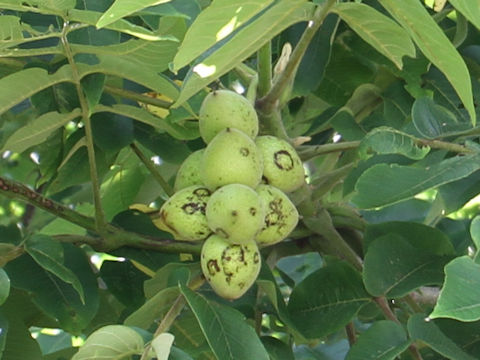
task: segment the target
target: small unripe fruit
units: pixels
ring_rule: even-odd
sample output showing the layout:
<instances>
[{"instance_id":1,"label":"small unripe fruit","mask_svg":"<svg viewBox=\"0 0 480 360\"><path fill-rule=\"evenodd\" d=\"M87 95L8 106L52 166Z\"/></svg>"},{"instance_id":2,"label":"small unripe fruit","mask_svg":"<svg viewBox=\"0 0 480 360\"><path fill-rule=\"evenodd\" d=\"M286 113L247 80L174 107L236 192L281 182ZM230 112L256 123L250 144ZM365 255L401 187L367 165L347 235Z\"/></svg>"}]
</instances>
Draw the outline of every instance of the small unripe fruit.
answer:
<instances>
[{"instance_id":1,"label":"small unripe fruit","mask_svg":"<svg viewBox=\"0 0 480 360\"><path fill-rule=\"evenodd\" d=\"M256 144L263 158L264 165L263 176L264 181L268 184L276 187L285 192L290 192L295 190L301 186L305 180L305 173L302 162L294 148L286 141L273 136L257 136Z\"/></svg>"},{"instance_id":2,"label":"small unripe fruit","mask_svg":"<svg viewBox=\"0 0 480 360\"><path fill-rule=\"evenodd\" d=\"M262 159L253 140L239 130L232 128L228 128L221 131L208 145L204 153L202 164L202 180L205 186L213 190L224 185L235 183L243 184L255 188L260 182L263 169L263 164Z\"/></svg>"},{"instance_id":3,"label":"small unripe fruit","mask_svg":"<svg viewBox=\"0 0 480 360\"><path fill-rule=\"evenodd\" d=\"M298 222L299 216L298 212L295 206L285 194L279 189L269 185L260 184L256 190L265 205L266 212L264 225L260 232L257 235L255 239L260 246L268 246L279 242L286 238L296 226Z\"/></svg>"},{"instance_id":4,"label":"small unripe fruit","mask_svg":"<svg viewBox=\"0 0 480 360\"><path fill-rule=\"evenodd\" d=\"M222 187L212 194L207 204L206 212L207 222L210 229L230 243L244 244L252 240L264 224L265 212L264 205L261 199L255 191L247 186L240 184L231 184Z\"/></svg>"},{"instance_id":5,"label":"small unripe fruit","mask_svg":"<svg viewBox=\"0 0 480 360\"><path fill-rule=\"evenodd\" d=\"M174 187L174 191L176 192L187 187L195 185L201 185L202 183L200 175L201 160L205 149L201 149L196 151L191 154L184 160L179 169L176 176Z\"/></svg>"},{"instance_id":6,"label":"small unripe fruit","mask_svg":"<svg viewBox=\"0 0 480 360\"><path fill-rule=\"evenodd\" d=\"M233 91L227 90L216 90L206 96L201 106L199 113L199 127L200 133L205 142L208 143L222 130L228 127L237 128L253 139L258 135L258 117L252 104L243 96Z\"/></svg>"},{"instance_id":7,"label":"small unripe fruit","mask_svg":"<svg viewBox=\"0 0 480 360\"><path fill-rule=\"evenodd\" d=\"M177 192L173 195L164 203L159 212L159 217L152 219L153 223L159 228L172 234L176 240L195 241L205 239L211 232L208 226L205 214L206 204L210 197L211 193L208 189L202 186L191 186Z\"/></svg>"},{"instance_id":8,"label":"small unripe fruit","mask_svg":"<svg viewBox=\"0 0 480 360\"><path fill-rule=\"evenodd\" d=\"M245 244L231 244L227 242L221 237L214 234L209 237L202 246L201 257L201 264L202 272L212 288L218 295L226 299L232 300L241 297L254 283L259 273L261 266L261 257L256 243L252 240Z\"/></svg>"}]
</instances>

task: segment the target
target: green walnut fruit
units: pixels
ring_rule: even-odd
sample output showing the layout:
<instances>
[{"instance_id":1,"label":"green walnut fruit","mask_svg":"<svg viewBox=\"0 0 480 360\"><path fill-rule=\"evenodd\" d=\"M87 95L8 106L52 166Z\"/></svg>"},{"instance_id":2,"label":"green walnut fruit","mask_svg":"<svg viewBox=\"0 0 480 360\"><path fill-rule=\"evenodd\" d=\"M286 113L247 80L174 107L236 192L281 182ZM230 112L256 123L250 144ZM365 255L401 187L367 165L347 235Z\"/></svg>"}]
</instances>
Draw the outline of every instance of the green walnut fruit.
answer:
<instances>
[{"instance_id":1,"label":"green walnut fruit","mask_svg":"<svg viewBox=\"0 0 480 360\"><path fill-rule=\"evenodd\" d=\"M227 242L231 243L244 244L252 240L262 227L264 223L265 213L264 205L258 194L248 186L240 184L230 184L220 188L212 194L207 204L206 213L207 222L211 230L221 237L225 238Z\"/></svg>"},{"instance_id":2,"label":"green walnut fruit","mask_svg":"<svg viewBox=\"0 0 480 360\"><path fill-rule=\"evenodd\" d=\"M205 148L192 153L184 160L179 169L176 176L174 187L175 192L190 186L197 185L202 185L202 181L200 176L200 172L201 162Z\"/></svg>"},{"instance_id":3,"label":"green walnut fruit","mask_svg":"<svg viewBox=\"0 0 480 360\"><path fill-rule=\"evenodd\" d=\"M207 187L213 190L224 185L235 183L243 184L255 188L261 181L263 166L262 158L258 151L254 141L241 131L233 128L226 128L216 135L214 139L208 144L203 156L201 177L203 183Z\"/></svg>"},{"instance_id":4,"label":"green walnut fruit","mask_svg":"<svg viewBox=\"0 0 480 360\"><path fill-rule=\"evenodd\" d=\"M264 167L263 174L263 180L268 184L276 187L285 192L291 192L301 187L305 180L305 173L302 162L294 148L288 142L273 136L266 135L257 137L256 144L263 158Z\"/></svg>"},{"instance_id":5,"label":"green walnut fruit","mask_svg":"<svg viewBox=\"0 0 480 360\"><path fill-rule=\"evenodd\" d=\"M255 239L260 246L268 246L279 242L286 238L297 225L299 218L298 212L295 206L285 194L279 189L269 185L262 184L257 187L256 191L264 203L266 211L264 224L261 230L257 235Z\"/></svg>"},{"instance_id":6,"label":"green walnut fruit","mask_svg":"<svg viewBox=\"0 0 480 360\"><path fill-rule=\"evenodd\" d=\"M231 300L241 297L254 283L259 273L261 265L261 257L256 243L252 240L244 244L230 244L222 237L212 234L205 242L202 247L201 254L201 265L202 271L206 279L216 293L223 298Z\"/></svg>"},{"instance_id":7,"label":"green walnut fruit","mask_svg":"<svg viewBox=\"0 0 480 360\"><path fill-rule=\"evenodd\" d=\"M233 91L227 90L218 90L212 92L206 96L201 106L199 113L199 128L201 136L207 144L222 130L228 127L236 128L242 131L254 140L258 133L258 118L255 110L251 103L243 96Z\"/></svg>"},{"instance_id":8,"label":"green walnut fruit","mask_svg":"<svg viewBox=\"0 0 480 360\"><path fill-rule=\"evenodd\" d=\"M159 212L159 216L151 220L157 227L172 234L176 240L193 241L202 240L206 238L211 232L208 226L206 215L206 206L211 194L210 190L202 186L195 185L181 190L173 195L164 203Z\"/></svg>"}]
</instances>

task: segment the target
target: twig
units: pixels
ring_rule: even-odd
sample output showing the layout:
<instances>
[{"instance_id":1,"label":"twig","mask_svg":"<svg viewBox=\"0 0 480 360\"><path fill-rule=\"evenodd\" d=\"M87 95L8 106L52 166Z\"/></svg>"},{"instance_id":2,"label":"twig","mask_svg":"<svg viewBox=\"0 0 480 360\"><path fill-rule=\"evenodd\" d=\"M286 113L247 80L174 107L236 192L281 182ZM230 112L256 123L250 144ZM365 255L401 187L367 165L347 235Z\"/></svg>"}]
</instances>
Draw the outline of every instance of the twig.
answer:
<instances>
[{"instance_id":1,"label":"twig","mask_svg":"<svg viewBox=\"0 0 480 360\"><path fill-rule=\"evenodd\" d=\"M106 85L103 89L108 93L120 96L124 98L137 101L146 104L155 106L166 109L169 109L173 102L171 102L159 99L146 95L136 93L132 91L127 90Z\"/></svg>"},{"instance_id":2,"label":"twig","mask_svg":"<svg viewBox=\"0 0 480 360\"><path fill-rule=\"evenodd\" d=\"M181 293L175 300L173 304L168 311L157 328L153 336L153 340L154 339L169 329L175 320L180 314L186 304L186 301L184 296ZM192 280L188 285L189 289L195 290L201 286L206 280L200 275ZM149 359L149 354L151 351L151 342L145 348L140 360L145 360Z\"/></svg>"},{"instance_id":3,"label":"twig","mask_svg":"<svg viewBox=\"0 0 480 360\"><path fill-rule=\"evenodd\" d=\"M272 84L272 78L271 41L269 41L258 51L257 58L257 62L258 66L257 70L259 75L258 92L258 97L262 97L266 95L270 91Z\"/></svg>"},{"instance_id":4,"label":"twig","mask_svg":"<svg viewBox=\"0 0 480 360\"><path fill-rule=\"evenodd\" d=\"M435 140L417 139L416 142L419 145L424 146L428 146L431 148L447 150L448 151L462 154L475 153L475 151L462 145L443 141L439 140Z\"/></svg>"},{"instance_id":5,"label":"twig","mask_svg":"<svg viewBox=\"0 0 480 360\"><path fill-rule=\"evenodd\" d=\"M297 151L302 160L306 161L318 156L330 153L337 152L345 151L355 149L360 145L361 141L349 141L351 142L346 142L332 143L320 145L306 145L300 146Z\"/></svg>"},{"instance_id":6,"label":"twig","mask_svg":"<svg viewBox=\"0 0 480 360\"><path fill-rule=\"evenodd\" d=\"M92 184L94 205L95 209L95 215L96 229L101 232L106 226L106 221L104 212L101 204L100 189L100 183L97 170L95 155L93 136L89 107L82 88L80 75L77 67L67 38L67 34L69 30L69 26L65 26L62 32L62 36L61 38L67 59L72 69L73 81L75 85L82 113L82 120L84 124L90 172L90 177Z\"/></svg>"},{"instance_id":7,"label":"twig","mask_svg":"<svg viewBox=\"0 0 480 360\"><path fill-rule=\"evenodd\" d=\"M134 152L137 156L147 168L168 196L172 196L174 192L173 188L168 183L162 176L159 172L157 168L155 167L153 162L145 156L135 143L132 143L130 146Z\"/></svg>"},{"instance_id":8,"label":"twig","mask_svg":"<svg viewBox=\"0 0 480 360\"><path fill-rule=\"evenodd\" d=\"M386 318L398 324L402 324L400 322L394 313L391 309L385 297L381 296L383 297L375 297L374 300L380 308L384 314ZM422 360L422 357L416 345L412 343L409 347L409 350L413 358L417 360Z\"/></svg>"},{"instance_id":9,"label":"twig","mask_svg":"<svg viewBox=\"0 0 480 360\"><path fill-rule=\"evenodd\" d=\"M181 293L176 299L172 306L162 320L154 334L153 339L157 338L161 334L168 330L183 309L186 303L184 296ZM146 346L140 359L141 360L147 360L151 358L149 354L150 354L152 345L151 343Z\"/></svg>"},{"instance_id":10,"label":"twig","mask_svg":"<svg viewBox=\"0 0 480 360\"><path fill-rule=\"evenodd\" d=\"M351 322L347 324L345 328L346 332L350 347L354 345L356 342L356 338L355 327L353 323L354 322Z\"/></svg>"}]
</instances>

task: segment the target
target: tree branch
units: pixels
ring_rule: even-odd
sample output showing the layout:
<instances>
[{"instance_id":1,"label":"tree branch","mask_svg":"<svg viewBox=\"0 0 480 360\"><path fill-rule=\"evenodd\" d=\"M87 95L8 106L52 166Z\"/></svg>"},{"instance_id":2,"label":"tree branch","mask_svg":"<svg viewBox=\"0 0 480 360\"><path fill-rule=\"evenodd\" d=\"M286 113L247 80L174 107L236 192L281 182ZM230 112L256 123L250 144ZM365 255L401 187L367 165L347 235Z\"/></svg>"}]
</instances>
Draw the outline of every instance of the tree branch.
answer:
<instances>
[{"instance_id":1,"label":"tree branch","mask_svg":"<svg viewBox=\"0 0 480 360\"><path fill-rule=\"evenodd\" d=\"M91 245L96 251L110 251L125 246L129 246L137 248L150 249L168 253L183 253L200 254L202 244L199 242L185 242L168 239L164 239L147 236L127 231L107 223L101 234L97 229L95 219L91 217L81 214L62 204L48 198L20 183L1 177L0 178L0 194L4 196L22 201L44 210L56 216L79 226L91 232L99 235L98 237L92 236L60 235L55 237L61 242L82 243Z\"/></svg>"}]
</instances>

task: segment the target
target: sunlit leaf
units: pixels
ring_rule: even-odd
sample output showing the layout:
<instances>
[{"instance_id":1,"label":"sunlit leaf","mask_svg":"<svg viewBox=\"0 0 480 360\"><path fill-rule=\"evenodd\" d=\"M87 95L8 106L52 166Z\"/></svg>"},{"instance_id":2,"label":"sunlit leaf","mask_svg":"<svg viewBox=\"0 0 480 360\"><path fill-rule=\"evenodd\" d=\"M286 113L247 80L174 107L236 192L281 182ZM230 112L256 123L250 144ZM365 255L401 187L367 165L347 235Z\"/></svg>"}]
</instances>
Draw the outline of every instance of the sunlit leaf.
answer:
<instances>
[{"instance_id":1,"label":"sunlit leaf","mask_svg":"<svg viewBox=\"0 0 480 360\"><path fill-rule=\"evenodd\" d=\"M460 12L476 27L480 30L480 1L476 0L449 0L449 3Z\"/></svg>"},{"instance_id":2,"label":"sunlit leaf","mask_svg":"<svg viewBox=\"0 0 480 360\"><path fill-rule=\"evenodd\" d=\"M388 58L400 69L403 67L402 58L405 56L415 57L415 47L408 34L405 30L392 20L371 7L364 4L354 3L339 3L332 10L338 14L359 36Z\"/></svg>"},{"instance_id":3,"label":"sunlit leaf","mask_svg":"<svg viewBox=\"0 0 480 360\"><path fill-rule=\"evenodd\" d=\"M189 28L174 60L173 65L173 69L177 71L188 64L198 56L223 39L228 36L254 16L269 6L274 0L254 0L246 2L241 0L216 0L200 14Z\"/></svg>"},{"instance_id":4,"label":"sunlit leaf","mask_svg":"<svg viewBox=\"0 0 480 360\"><path fill-rule=\"evenodd\" d=\"M75 109L74 111L67 113L50 112L36 118L30 123L16 131L12 136L10 136L0 152L7 150L20 153L31 147L44 142L54 131L72 121L81 115L80 109Z\"/></svg>"},{"instance_id":5,"label":"sunlit leaf","mask_svg":"<svg viewBox=\"0 0 480 360\"><path fill-rule=\"evenodd\" d=\"M471 81L469 73L464 61L448 38L425 8L422 3L416 0L404 0L400 2L395 0L379 0L380 4L386 8L388 12L392 15L409 34L416 44L427 58L444 73L455 89L469 113L473 126L476 122L476 115L473 101Z\"/></svg>"},{"instance_id":6,"label":"sunlit leaf","mask_svg":"<svg viewBox=\"0 0 480 360\"><path fill-rule=\"evenodd\" d=\"M466 256L453 259L445 268L445 282L440 294L438 301L433 311L428 317L432 318L446 317L464 321L475 321L480 319L480 265L475 263L471 258Z\"/></svg>"},{"instance_id":7,"label":"sunlit leaf","mask_svg":"<svg viewBox=\"0 0 480 360\"><path fill-rule=\"evenodd\" d=\"M97 28L101 28L114 22L122 18L132 14L137 11L141 10L147 7L158 4L170 2L172 0L116 0L110 7L99 19L96 24Z\"/></svg>"},{"instance_id":8,"label":"sunlit leaf","mask_svg":"<svg viewBox=\"0 0 480 360\"><path fill-rule=\"evenodd\" d=\"M235 35L226 42L221 42L212 49L210 49L201 56L196 65L191 68L185 79L181 93L174 106L179 106L204 87L230 70L250 56L274 36L291 25L301 21L308 20L312 15L312 3L306 3L302 0L280 0L257 18L234 34Z\"/></svg>"},{"instance_id":9,"label":"sunlit leaf","mask_svg":"<svg viewBox=\"0 0 480 360\"><path fill-rule=\"evenodd\" d=\"M181 285L181 290L194 314L211 348L218 360L268 360L269 356L260 340L251 326L247 324L242 314L233 308L213 302Z\"/></svg>"},{"instance_id":10,"label":"sunlit leaf","mask_svg":"<svg viewBox=\"0 0 480 360\"><path fill-rule=\"evenodd\" d=\"M480 154L472 154L474 155L457 156L447 159L427 167L419 167L405 166L394 164L378 164L373 166L364 172L358 180L355 186L357 193L353 198L353 202L363 209L368 209L393 204L412 197L421 192L437 186L445 184L463 178L480 169Z\"/></svg>"},{"instance_id":11,"label":"sunlit leaf","mask_svg":"<svg viewBox=\"0 0 480 360\"><path fill-rule=\"evenodd\" d=\"M8 276L8 275L3 268L0 268L0 305L2 305L8 297L9 296L10 288L10 280ZM0 350L0 355L1 353L1 348Z\"/></svg>"},{"instance_id":12,"label":"sunlit leaf","mask_svg":"<svg viewBox=\"0 0 480 360\"><path fill-rule=\"evenodd\" d=\"M90 335L77 353L73 356L72 360L108 359L113 360L118 359L129 358L134 355L142 355L144 343L142 337L135 331L127 326L119 325L108 325L97 330Z\"/></svg>"},{"instance_id":13,"label":"sunlit leaf","mask_svg":"<svg viewBox=\"0 0 480 360\"><path fill-rule=\"evenodd\" d=\"M418 146L414 137L392 128L384 127L377 127L366 135L363 139L358 150L361 156L366 156L368 151L370 150L379 154L400 154L412 159L419 160L425 157L431 149L427 146Z\"/></svg>"},{"instance_id":14,"label":"sunlit leaf","mask_svg":"<svg viewBox=\"0 0 480 360\"><path fill-rule=\"evenodd\" d=\"M427 319L425 315L419 314L415 314L408 319L408 330L410 337L414 340L419 340L426 344L438 353L450 360L472 360L476 359L467 354L442 332L434 322Z\"/></svg>"}]
</instances>

